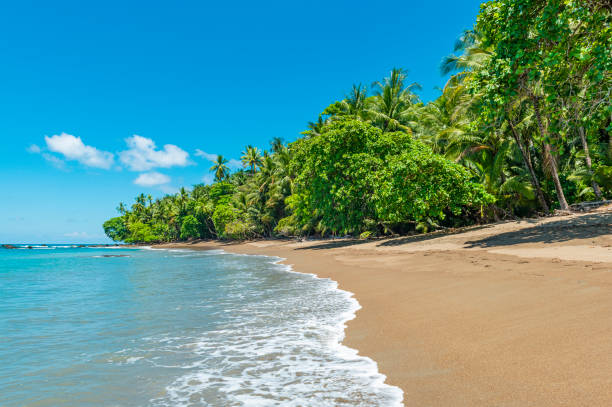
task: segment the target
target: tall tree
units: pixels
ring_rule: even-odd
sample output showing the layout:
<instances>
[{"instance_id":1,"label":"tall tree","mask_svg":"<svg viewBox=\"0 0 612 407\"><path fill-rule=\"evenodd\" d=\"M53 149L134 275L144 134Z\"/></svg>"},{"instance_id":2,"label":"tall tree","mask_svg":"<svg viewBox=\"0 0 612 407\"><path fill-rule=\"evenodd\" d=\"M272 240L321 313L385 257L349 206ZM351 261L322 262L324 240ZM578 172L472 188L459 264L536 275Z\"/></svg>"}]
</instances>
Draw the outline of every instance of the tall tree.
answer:
<instances>
[{"instance_id":1,"label":"tall tree","mask_svg":"<svg viewBox=\"0 0 612 407\"><path fill-rule=\"evenodd\" d=\"M406 84L407 73L402 69L398 68L393 68L389 77L385 78L382 82L378 81L373 83L373 87L376 89L374 97L367 111L369 116L377 126L381 128L383 132L400 130L408 132L410 131L408 124L413 114L411 109L415 103L420 99L413 91L422 88L418 83Z\"/></svg>"},{"instance_id":2,"label":"tall tree","mask_svg":"<svg viewBox=\"0 0 612 407\"><path fill-rule=\"evenodd\" d=\"M210 171L215 173L215 181L219 182L224 180L228 177L230 169L227 165L229 161L221 155L217 155L216 161L215 161L214 165L210 167Z\"/></svg>"},{"instance_id":3,"label":"tall tree","mask_svg":"<svg viewBox=\"0 0 612 407\"><path fill-rule=\"evenodd\" d=\"M242 151L241 161L244 167L250 167L251 175L255 174L257 168L261 165L262 161L262 157L260 152L258 148L248 145L243 153Z\"/></svg>"}]
</instances>

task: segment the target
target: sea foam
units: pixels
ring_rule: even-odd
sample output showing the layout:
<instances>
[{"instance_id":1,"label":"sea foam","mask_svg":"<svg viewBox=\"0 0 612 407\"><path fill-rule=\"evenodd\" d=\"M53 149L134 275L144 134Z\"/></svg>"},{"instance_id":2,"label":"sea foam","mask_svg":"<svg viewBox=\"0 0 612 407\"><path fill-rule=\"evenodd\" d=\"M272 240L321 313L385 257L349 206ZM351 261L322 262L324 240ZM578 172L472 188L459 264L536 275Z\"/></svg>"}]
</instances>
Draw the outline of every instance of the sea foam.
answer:
<instances>
[{"instance_id":1,"label":"sea foam","mask_svg":"<svg viewBox=\"0 0 612 407\"><path fill-rule=\"evenodd\" d=\"M336 282L309 274L295 273L290 266L279 264L283 259L267 257L269 267L286 274L277 283L265 286L271 292L263 296L248 292L240 294L240 282L231 297L238 302L230 306L230 312L245 316L238 317L216 330L207 332L195 340L178 345L173 341L166 341L168 351L190 352L198 356L196 361L184 367L187 371L167 387L165 396L152 400L152 405L161 406L221 405L226 406L401 406L403 397L401 389L388 385L372 359L358 355L357 351L342 344L346 322L354 318L360 306L351 293L339 289Z\"/></svg>"}]
</instances>

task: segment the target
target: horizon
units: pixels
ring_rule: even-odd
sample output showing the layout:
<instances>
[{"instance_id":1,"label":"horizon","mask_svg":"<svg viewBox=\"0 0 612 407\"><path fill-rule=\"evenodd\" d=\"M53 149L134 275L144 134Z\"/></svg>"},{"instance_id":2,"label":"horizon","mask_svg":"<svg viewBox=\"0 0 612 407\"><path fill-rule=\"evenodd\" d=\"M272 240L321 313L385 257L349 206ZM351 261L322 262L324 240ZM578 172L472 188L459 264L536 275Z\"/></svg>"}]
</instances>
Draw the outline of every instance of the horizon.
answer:
<instances>
[{"instance_id":1,"label":"horizon","mask_svg":"<svg viewBox=\"0 0 612 407\"><path fill-rule=\"evenodd\" d=\"M440 75L439 62L453 50L454 40L473 25L481 2L446 2L444 6L394 2L392 19L371 19L372 9L345 2L324 3L323 8L276 2L260 8L245 2L239 5L203 5L193 2L174 7L138 2L126 6L116 2L95 6L66 1L50 6L41 3L9 5L2 16L6 63L0 68L5 79L0 127L4 145L0 166L6 199L1 202L0 241L9 243L69 241L73 244L111 242L102 231L102 222L114 215L118 202L129 202L141 192L159 197L183 187L212 182L210 158L218 153L236 161L247 143L263 149L274 136L291 143L323 109L346 94L354 83L367 84L383 79L394 66L407 69L409 82L419 82L423 89L417 93L425 103L436 98L448 77ZM240 162L230 161L235 170Z\"/></svg>"}]
</instances>

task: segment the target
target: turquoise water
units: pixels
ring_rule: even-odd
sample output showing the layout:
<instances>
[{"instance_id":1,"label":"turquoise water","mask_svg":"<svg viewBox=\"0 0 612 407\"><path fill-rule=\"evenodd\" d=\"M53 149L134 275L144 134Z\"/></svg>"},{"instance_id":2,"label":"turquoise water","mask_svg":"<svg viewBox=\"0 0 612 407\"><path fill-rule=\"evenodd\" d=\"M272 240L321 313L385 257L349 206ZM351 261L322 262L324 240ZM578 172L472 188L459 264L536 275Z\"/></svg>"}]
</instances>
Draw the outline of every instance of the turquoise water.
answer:
<instances>
[{"instance_id":1,"label":"turquoise water","mask_svg":"<svg viewBox=\"0 0 612 407\"><path fill-rule=\"evenodd\" d=\"M401 405L400 389L384 384L374 362L339 344L346 320L352 318L358 306L348 293L338 290L334 282L292 272L269 257L232 255L219 251L197 252L115 248L55 248L0 250L0 406L358 406Z\"/></svg>"}]
</instances>

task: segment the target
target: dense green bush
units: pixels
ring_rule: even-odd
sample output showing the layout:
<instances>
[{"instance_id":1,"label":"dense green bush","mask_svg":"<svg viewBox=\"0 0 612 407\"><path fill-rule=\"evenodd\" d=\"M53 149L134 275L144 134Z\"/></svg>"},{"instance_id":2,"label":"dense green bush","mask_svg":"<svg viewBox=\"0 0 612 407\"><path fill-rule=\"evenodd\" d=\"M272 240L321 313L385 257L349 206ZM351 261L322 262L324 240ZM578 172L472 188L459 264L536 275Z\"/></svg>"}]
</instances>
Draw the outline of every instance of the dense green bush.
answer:
<instances>
[{"instance_id":1,"label":"dense green bush","mask_svg":"<svg viewBox=\"0 0 612 407\"><path fill-rule=\"evenodd\" d=\"M200 224L196 218L192 215L189 215L185 217L184 216L181 227L180 239L190 239L199 238L200 236L199 232Z\"/></svg>"},{"instance_id":2,"label":"dense green bush","mask_svg":"<svg viewBox=\"0 0 612 407\"><path fill-rule=\"evenodd\" d=\"M296 211L306 214L318 214L322 227L336 234L357 234L373 228L387 228L391 225L414 222L425 218L444 219L446 213L459 215L463 207L485 205L493 202L494 198L485 192L481 186L471 182L469 172L461 166L433 153L430 148L403 132L384 133L379 129L367 123L351 119L341 119L325 127L319 136L301 141L295 153L295 169L298 174L295 181L295 189L300 192L294 196Z\"/></svg>"}]
</instances>

